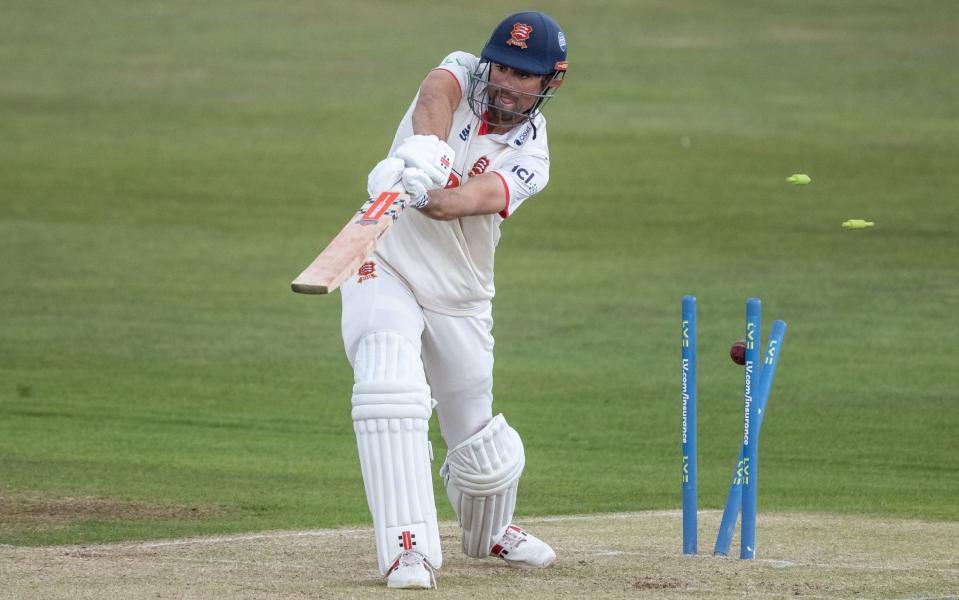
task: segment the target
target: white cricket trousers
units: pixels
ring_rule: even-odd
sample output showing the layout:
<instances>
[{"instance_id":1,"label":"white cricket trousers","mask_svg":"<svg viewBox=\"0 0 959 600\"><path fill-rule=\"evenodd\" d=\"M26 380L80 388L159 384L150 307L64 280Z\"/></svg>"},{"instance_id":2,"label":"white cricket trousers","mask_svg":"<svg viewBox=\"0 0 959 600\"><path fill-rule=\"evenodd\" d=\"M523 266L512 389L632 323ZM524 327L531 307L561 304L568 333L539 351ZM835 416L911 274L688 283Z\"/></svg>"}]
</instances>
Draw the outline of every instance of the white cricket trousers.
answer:
<instances>
[{"instance_id":1,"label":"white cricket trousers","mask_svg":"<svg viewBox=\"0 0 959 600\"><path fill-rule=\"evenodd\" d=\"M441 433L449 449L454 447L485 427L492 418L493 344L491 306L476 316L449 316L427 310L418 304L409 288L400 280L381 269L376 269L376 276L360 281L356 274L341 285L342 311L342 335L347 356L352 366L359 343L366 335L379 331L395 331L415 345L422 359L425 373L436 407Z\"/></svg>"}]
</instances>

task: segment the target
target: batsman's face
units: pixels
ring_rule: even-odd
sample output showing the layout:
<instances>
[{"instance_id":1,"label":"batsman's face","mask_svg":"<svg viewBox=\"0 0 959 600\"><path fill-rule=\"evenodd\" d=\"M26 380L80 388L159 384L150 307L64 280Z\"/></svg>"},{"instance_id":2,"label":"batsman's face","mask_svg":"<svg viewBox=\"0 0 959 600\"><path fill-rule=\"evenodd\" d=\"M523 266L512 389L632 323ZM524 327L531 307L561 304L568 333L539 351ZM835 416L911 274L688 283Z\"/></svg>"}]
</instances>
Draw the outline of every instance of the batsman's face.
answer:
<instances>
[{"instance_id":1,"label":"batsman's face","mask_svg":"<svg viewBox=\"0 0 959 600\"><path fill-rule=\"evenodd\" d=\"M489 119L492 124L510 125L522 121L527 113L536 103L538 94L542 92L544 84L542 76L523 72L504 65L493 64L490 71L488 91L489 99Z\"/></svg>"}]
</instances>

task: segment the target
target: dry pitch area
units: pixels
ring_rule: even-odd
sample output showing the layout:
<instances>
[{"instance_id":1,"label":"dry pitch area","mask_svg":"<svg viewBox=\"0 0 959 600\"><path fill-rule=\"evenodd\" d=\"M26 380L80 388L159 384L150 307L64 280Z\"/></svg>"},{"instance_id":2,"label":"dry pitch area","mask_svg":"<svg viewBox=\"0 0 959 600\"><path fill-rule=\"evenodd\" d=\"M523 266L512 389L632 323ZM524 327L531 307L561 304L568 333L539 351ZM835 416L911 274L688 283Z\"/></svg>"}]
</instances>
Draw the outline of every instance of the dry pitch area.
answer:
<instances>
[{"instance_id":1,"label":"dry pitch area","mask_svg":"<svg viewBox=\"0 0 959 600\"><path fill-rule=\"evenodd\" d=\"M959 598L959 523L793 514L759 515L759 560L749 562L708 556L721 513L715 510L701 514L700 557L680 556L680 515L679 511L540 518L523 521L530 529L553 544L560 558L556 566L545 571L518 571L505 568L498 560L470 561L458 552L458 533L452 522L441 525L447 561L440 573L438 598L504 597L529 599L642 597L647 598ZM231 598L357 598L408 597L418 592L387 591L371 563L372 537L366 529L338 529L122 544L33 548L0 546L0 587L4 598Z\"/></svg>"}]
</instances>

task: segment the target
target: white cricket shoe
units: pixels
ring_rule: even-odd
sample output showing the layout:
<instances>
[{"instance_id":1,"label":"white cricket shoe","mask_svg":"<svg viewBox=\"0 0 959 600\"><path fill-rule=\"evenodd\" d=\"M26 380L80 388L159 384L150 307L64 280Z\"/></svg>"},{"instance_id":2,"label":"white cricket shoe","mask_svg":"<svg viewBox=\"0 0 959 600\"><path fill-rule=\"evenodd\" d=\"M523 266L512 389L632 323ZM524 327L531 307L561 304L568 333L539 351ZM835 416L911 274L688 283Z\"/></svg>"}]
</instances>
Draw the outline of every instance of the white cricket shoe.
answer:
<instances>
[{"instance_id":1,"label":"white cricket shoe","mask_svg":"<svg viewBox=\"0 0 959 600\"><path fill-rule=\"evenodd\" d=\"M398 589L430 589L436 587L434 568L424 555L414 550L405 550L399 554L387 573L387 587Z\"/></svg>"},{"instance_id":2,"label":"white cricket shoe","mask_svg":"<svg viewBox=\"0 0 959 600\"><path fill-rule=\"evenodd\" d=\"M557 558L553 549L546 543L516 525L510 524L503 535L493 546L490 553L501 558L511 567L524 568L545 568L553 564Z\"/></svg>"}]
</instances>

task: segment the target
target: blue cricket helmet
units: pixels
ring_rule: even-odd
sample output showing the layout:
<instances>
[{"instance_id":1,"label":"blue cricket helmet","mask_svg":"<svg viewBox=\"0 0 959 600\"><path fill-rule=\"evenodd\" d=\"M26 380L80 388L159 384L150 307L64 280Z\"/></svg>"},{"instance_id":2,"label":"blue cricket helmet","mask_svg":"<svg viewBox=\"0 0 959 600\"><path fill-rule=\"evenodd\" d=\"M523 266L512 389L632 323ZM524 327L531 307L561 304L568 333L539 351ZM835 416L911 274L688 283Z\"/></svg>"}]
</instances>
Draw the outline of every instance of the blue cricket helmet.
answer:
<instances>
[{"instance_id":1,"label":"blue cricket helmet","mask_svg":"<svg viewBox=\"0 0 959 600\"><path fill-rule=\"evenodd\" d=\"M482 59L533 74L542 75L549 75L566 70L567 46L564 33L554 19L542 12L531 11L515 13L506 18L495 28L481 53Z\"/></svg>"},{"instance_id":2,"label":"blue cricket helmet","mask_svg":"<svg viewBox=\"0 0 959 600\"><path fill-rule=\"evenodd\" d=\"M480 119L487 120L487 111L490 105L488 90L494 87L489 81L490 65L496 64L543 77L543 86L540 92L532 95L536 100L532 108L524 113L509 111L515 119L510 125L524 121L532 123L534 118L555 93L563 82L567 68L567 45L564 33L554 19L540 11L514 13L503 20L495 29L482 50L480 63L474 71L469 74L468 103L473 113ZM533 135L535 140L537 130L534 124Z\"/></svg>"}]
</instances>

